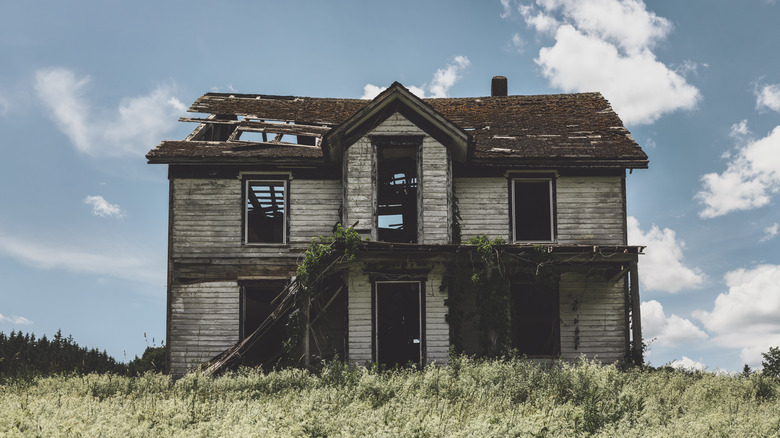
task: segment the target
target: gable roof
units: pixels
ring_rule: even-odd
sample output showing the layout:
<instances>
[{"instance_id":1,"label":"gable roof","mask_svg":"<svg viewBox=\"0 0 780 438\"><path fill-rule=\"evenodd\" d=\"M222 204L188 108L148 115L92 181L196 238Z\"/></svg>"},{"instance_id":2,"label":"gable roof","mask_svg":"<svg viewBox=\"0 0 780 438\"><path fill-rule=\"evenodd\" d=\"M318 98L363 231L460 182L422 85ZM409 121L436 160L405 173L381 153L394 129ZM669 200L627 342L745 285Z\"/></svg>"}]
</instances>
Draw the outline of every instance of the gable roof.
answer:
<instances>
[{"instance_id":1,"label":"gable roof","mask_svg":"<svg viewBox=\"0 0 780 438\"><path fill-rule=\"evenodd\" d=\"M150 163L272 163L292 161L323 162L334 140L343 139L382 109L397 101L419 113L440 133L447 133L453 141L468 137L469 162L476 164L572 166L632 168L647 168L648 158L632 137L606 99L599 93L580 93L551 95L456 98L417 98L399 84L395 83L373 100L322 98L244 94L207 93L194 102L189 111L212 114L206 118L183 118L179 120L198 122L198 127L185 141L164 141L146 155ZM275 134L274 140L244 141L239 135L246 132ZM231 135L209 139L202 136L213 126L227 127ZM308 144L286 141L291 135L309 139Z\"/></svg>"},{"instance_id":2,"label":"gable roof","mask_svg":"<svg viewBox=\"0 0 780 438\"><path fill-rule=\"evenodd\" d=\"M390 87L383 91L368 104L364 106L349 118L338 125L325 134L322 144L323 154L331 161L340 161L343 151L360 138L397 112L414 121L421 129L441 143L449 147L454 160L463 163L473 150L473 144L469 135L450 121L435 111L432 107L416 96L398 82L394 82Z\"/></svg>"}]
</instances>

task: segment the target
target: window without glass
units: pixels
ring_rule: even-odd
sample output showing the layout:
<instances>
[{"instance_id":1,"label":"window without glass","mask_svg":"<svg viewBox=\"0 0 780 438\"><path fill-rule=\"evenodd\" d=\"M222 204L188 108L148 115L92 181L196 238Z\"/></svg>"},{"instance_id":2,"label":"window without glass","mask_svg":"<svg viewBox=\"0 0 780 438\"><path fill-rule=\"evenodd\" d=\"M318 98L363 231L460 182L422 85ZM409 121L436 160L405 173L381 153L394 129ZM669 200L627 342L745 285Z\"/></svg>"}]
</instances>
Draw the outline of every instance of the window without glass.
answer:
<instances>
[{"instance_id":1,"label":"window without glass","mask_svg":"<svg viewBox=\"0 0 780 438\"><path fill-rule=\"evenodd\" d=\"M378 147L377 209L378 237L379 241L417 243L417 223L418 211L417 188L417 149L412 147Z\"/></svg>"},{"instance_id":2,"label":"window without glass","mask_svg":"<svg viewBox=\"0 0 780 438\"><path fill-rule=\"evenodd\" d=\"M286 243L286 201L287 181L251 180L246 180L245 239L246 243Z\"/></svg>"},{"instance_id":3,"label":"window without glass","mask_svg":"<svg viewBox=\"0 0 780 438\"><path fill-rule=\"evenodd\" d=\"M560 348L559 294L556 286L530 281L514 282L511 287L512 310L511 314L512 326L512 346L521 354L532 356L558 356Z\"/></svg>"},{"instance_id":4,"label":"window without glass","mask_svg":"<svg viewBox=\"0 0 780 438\"><path fill-rule=\"evenodd\" d=\"M527 179L516 179L512 181L513 217L513 231L514 241L537 242L549 242L554 240L553 225L553 196L552 179Z\"/></svg>"},{"instance_id":5,"label":"window without glass","mask_svg":"<svg viewBox=\"0 0 780 438\"><path fill-rule=\"evenodd\" d=\"M259 328L277 308L278 303L273 302L285 286L279 283L244 286L243 293L241 328L241 338L244 339L249 336ZM275 365L279 360L283 352L283 343L287 336L285 329L285 325L290 312L288 311L272 324L265 324L261 334L251 348L244 353L243 363L247 365Z\"/></svg>"}]
</instances>

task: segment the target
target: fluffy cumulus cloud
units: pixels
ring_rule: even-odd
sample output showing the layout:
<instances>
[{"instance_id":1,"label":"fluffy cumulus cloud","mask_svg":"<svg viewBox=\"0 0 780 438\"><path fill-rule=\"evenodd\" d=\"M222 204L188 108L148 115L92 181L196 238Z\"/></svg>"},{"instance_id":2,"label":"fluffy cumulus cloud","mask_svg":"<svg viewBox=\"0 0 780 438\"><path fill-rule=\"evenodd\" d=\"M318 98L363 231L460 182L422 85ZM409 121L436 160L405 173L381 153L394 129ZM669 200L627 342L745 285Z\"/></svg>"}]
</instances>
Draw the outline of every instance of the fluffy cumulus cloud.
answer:
<instances>
[{"instance_id":1,"label":"fluffy cumulus cloud","mask_svg":"<svg viewBox=\"0 0 780 438\"><path fill-rule=\"evenodd\" d=\"M702 190L695 195L703 207L699 214L703 218L714 218L734 211L749 210L767 205L780 189L780 126L776 126L766 137L755 140L750 140L743 146L738 148L736 153L727 155L729 162L726 169L720 173L709 173L702 176Z\"/></svg>"},{"instance_id":2,"label":"fluffy cumulus cloud","mask_svg":"<svg viewBox=\"0 0 780 438\"><path fill-rule=\"evenodd\" d=\"M43 269L61 269L71 272L119 278L160 286L165 284L165 271L159 267L165 265L158 258L137 250L123 248L120 242L114 242L101 248L72 247L40 242L35 240L21 237L0 234L0 255L4 255L24 263Z\"/></svg>"},{"instance_id":3,"label":"fluffy cumulus cloud","mask_svg":"<svg viewBox=\"0 0 780 438\"><path fill-rule=\"evenodd\" d=\"M98 196L87 196L83 202L92 206L92 211L94 216L107 217L121 217L124 215L119 205L110 203L101 196L97 195Z\"/></svg>"},{"instance_id":4,"label":"fluffy cumulus cloud","mask_svg":"<svg viewBox=\"0 0 780 438\"><path fill-rule=\"evenodd\" d=\"M652 50L656 44L666 38L673 28L670 22L648 10L641 0L538 0L532 5L523 4L516 7L526 24L540 34L554 38L554 44L541 49L535 61L551 84L568 92L601 91L612 104L615 110L627 124L650 124L665 114L677 110L694 108L700 97L699 90L688 83L682 74L694 64L686 60L679 72L658 60ZM502 1L506 17L512 12L511 3Z\"/></svg>"},{"instance_id":5,"label":"fluffy cumulus cloud","mask_svg":"<svg viewBox=\"0 0 780 438\"><path fill-rule=\"evenodd\" d=\"M697 268L688 268L683 261L683 254L684 242L677 240L675 231L667 228L661 230L658 226L654 225L646 232L641 229L638 220L633 217L628 217L628 237L630 244L645 246L644 255L640 256L639 274L641 283L644 289L674 293L687 289L700 287L704 280L704 274Z\"/></svg>"},{"instance_id":6,"label":"fluffy cumulus cloud","mask_svg":"<svg viewBox=\"0 0 780 438\"><path fill-rule=\"evenodd\" d=\"M661 304L658 301L653 300L641 303L641 312L643 337L647 343L651 341L656 345L663 346L673 346L693 342L702 341L708 338L708 335L691 321L674 314L667 317Z\"/></svg>"},{"instance_id":7,"label":"fluffy cumulus cloud","mask_svg":"<svg viewBox=\"0 0 780 438\"><path fill-rule=\"evenodd\" d=\"M24 317L18 316L7 316L0 313L0 323L9 323L15 325L32 325L34 322Z\"/></svg>"},{"instance_id":8,"label":"fluffy cumulus cloud","mask_svg":"<svg viewBox=\"0 0 780 438\"><path fill-rule=\"evenodd\" d=\"M439 98L448 97L450 88L461 78L463 73L470 64L469 59L465 56L457 56L447 66L436 71L431 82L420 86L408 86L408 90L419 97L424 98L428 97ZM364 93L360 99L373 99L379 94L387 88L371 84L364 85Z\"/></svg>"},{"instance_id":9,"label":"fluffy cumulus cloud","mask_svg":"<svg viewBox=\"0 0 780 438\"><path fill-rule=\"evenodd\" d=\"M780 345L780 275L780 265L761 265L751 269L740 269L729 272L724 276L728 291L717 296L712 311L697 310L693 314L713 336L712 341L723 347L741 349L741 360L753 367L761 363L761 353L767 351L770 346Z\"/></svg>"},{"instance_id":10,"label":"fluffy cumulus cloud","mask_svg":"<svg viewBox=\"0 0 780 438\"><path fill-rule=\"evenodd\" d=\"M87 96L88 87L90 80L89 76L79 77L72 71L62 68L39 69L35 75L35 90L40 100L49 111L52 118L78 151L92 156L119 156L145 153L175 126L176 117L187 109L174 95L175 87L168 85L160 85L146 95L122 99L115 110L94 108Z\"/></svg>"},{"instance_id":11,"label":"fluffy cumulus cloud","mask_svg":"<svg viewBox=\"0 0 780 438\"><path fill-rule=\"evenodd\" d=\"M688 371L705 371L707 367L702 363L689 358L684 355L681 360L676 360L671 362L670 365L671 367Z\"/></svg>"},{"instance_id":12,"label":"fluffy cumulus cloud","mask_svg":"<svg viewBox=\"0 0 780 438\"><path fill-rule=\"evenodd\" d=\"M765 85L757 88L756 93L757 102L756 105L758 109L769 109L780 112L780 84L773 84L769 85Z\"/></svg>"}]
</instances>

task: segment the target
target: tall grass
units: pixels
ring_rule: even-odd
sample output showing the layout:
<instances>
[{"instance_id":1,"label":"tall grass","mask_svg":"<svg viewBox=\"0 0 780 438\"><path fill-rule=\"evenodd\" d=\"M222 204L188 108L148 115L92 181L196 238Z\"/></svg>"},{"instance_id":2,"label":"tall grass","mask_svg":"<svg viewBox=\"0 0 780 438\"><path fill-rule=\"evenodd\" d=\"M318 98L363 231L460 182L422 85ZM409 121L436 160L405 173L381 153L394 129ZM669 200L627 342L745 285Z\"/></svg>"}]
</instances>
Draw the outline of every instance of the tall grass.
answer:
<instances>
[{"instance_id":1,"label":"tall grass","mask_svg":"<svg viewBox=\"0 0 780 438\"><path fill-rule=\"evenodd\" d=\"M732 376L674 371L619 370L615 367L586 363L548 367L517 359L479 361L456 357L448 368L430 366L421 371L409 369L383 371L331 362L316 373L291 368L267 373L246 369L211 379L195 373L174 382L165 375L148 373L140 377L94 374L10 380L0 386L0 436L392 436L427 437L450 436L697 436L747 437L752 436L780 436L780 382L760 375Z\"/></svg>"}]
</instances>

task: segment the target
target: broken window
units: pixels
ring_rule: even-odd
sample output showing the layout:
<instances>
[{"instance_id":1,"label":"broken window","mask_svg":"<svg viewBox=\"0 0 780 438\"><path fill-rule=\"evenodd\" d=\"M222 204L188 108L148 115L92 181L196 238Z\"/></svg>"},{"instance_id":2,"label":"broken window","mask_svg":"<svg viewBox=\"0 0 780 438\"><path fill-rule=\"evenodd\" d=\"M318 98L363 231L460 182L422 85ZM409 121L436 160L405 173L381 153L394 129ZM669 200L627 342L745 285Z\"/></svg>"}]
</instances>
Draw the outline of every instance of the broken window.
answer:
<instances>
[{"instance_id":1,"label":"broken window","mask_svg":"<svg viewBox=\"0 0 780 438\"><path fill-rule=\"evenodd\" d=\"M529 356L559 356L560 350L559 295L557 286L537 281L514 281L511 286L511 304L512 346L521 354Z\"/></svg>"},{"instance_id":2,"label":"broken window","mask_svg":"<svg viewBox=\"0 0 780 438\"><path fill-rule=\"evenodd\" d=\"M245 243L286 243L286 204L287 180L247 180L245 188L246 197L245 226Z\"/></svg>"},{"instance_id":3,"label":"broken window","mask_svg":"<svg viewBox=\"0 0 780 438\"><path fill-rule=\"evenodd\" d=\"M284 341L287 337L285 327L290 311L282 315L274 322L269 324L266 320L277 309L279 302L274 300L284 288L283 283L275 282L243 286L241 329L240 339L245 339L251 335L265 322L262 332L255 337L256 341L243 355L242 362L246 365L263 365L267 367L277 364L282 357Z\"/></svg>"},{"instance_id":4,"label":"broken window","mask_svg":"<svg viewBox=\"0 0 780 438\"><path fill-rule=\"evenodd\" d=\"M513 241L534 242L550 242L554 240L553 206L553 178L519 178L512 180L513 232Z\"/></svg>"},{"instance_id":5,"label":"broken window","mask_svg":"<svg viewBox=\"0 0 780 438\"><path fill-rule=\"evenodd\" d=\"M417 243L418 200L417 195L417 147L393 147L385 146L378 148L377 210L378 232L379 241Z\"/></svg>"}]
</instances>

